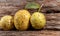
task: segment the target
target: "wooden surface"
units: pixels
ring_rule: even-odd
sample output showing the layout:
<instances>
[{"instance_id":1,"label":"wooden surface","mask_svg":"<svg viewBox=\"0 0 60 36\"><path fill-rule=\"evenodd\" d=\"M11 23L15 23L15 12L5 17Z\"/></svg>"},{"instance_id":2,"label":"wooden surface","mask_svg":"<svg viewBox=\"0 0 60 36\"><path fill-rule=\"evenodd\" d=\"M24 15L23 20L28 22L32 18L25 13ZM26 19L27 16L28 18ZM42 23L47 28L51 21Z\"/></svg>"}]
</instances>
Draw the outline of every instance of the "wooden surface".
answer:
<instances>
[{"instance_id":1,"label":"wooden surface","mask_svg":"<svg viewBox=\"0 0 60 36\"><path fill-rule=\"evenodd\" d=\"M44 30L40 31L0 31L0 36L60 36L60 31L47 30Z\"/></svg>"},{"instance_id":2,"label":"wooden surface","mask_svg":"<svg viewBox=\"0 0 60 36\"><path fill-rule=\"evenodd\" d=\"M44 4L41 10L41 12L43 12L45 14L46 17L47 23L46 23L46 26L44 27L45 30L42 30L42 31L0 31L0 36L59 36L60 35L60 0L35 0L35 2L39 3L39 4ZM14 16L14 14L16 13L16 11L20 10L20 9L24 9L24 7L27 3L31 1L27 1L27 0L0 0L0 18L5 15L13 15ZM30 12L31 13L33 10ZM51 29L53 29L52 31ZM50 30L47 30L50 29ZM54 30L56 30L54 31ZM32 0L33 1L33 0ZM59 30L59 31L58 31Z\"/></svg>"},{"instance_id":3,"label":"wooden surface","mask_svg":"<svg viewBox=\"0 0 60 36\"><path fill-rule=\"evenodd\" d=\"M47 24L45 28L48 29L59 29L60 31L60 13L48 13L50 14L45 14L47 20Z\"/></svg>"}]
</instances>

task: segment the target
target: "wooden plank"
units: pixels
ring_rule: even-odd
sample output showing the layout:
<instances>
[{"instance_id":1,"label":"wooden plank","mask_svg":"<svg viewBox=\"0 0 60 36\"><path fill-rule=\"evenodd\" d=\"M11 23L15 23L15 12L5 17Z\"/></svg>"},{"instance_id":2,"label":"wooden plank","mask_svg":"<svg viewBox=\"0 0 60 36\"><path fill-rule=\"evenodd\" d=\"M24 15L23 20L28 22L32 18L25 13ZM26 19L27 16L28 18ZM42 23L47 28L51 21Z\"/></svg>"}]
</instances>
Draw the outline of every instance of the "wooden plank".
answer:
<instances>
[{"instance_id":1,"label":"wooden plank","mask_svg":"<svg viewBox=\"0 0 60 36\"><path fill-rule=\"evenodd\" d=\"M60 13L44 13L46 17L47 23L45 27L45 29L54 29L52 30L56 29L59 29L60 31ZM5 15L11 15L15 13L16 12L12 13L14 12L2 12L1 14L0 12L0 17L1 17Z\"/></svg>"},{"instance_id":2,"label":"wooden plank","mask_svg":"<svg viewBox=\"0 0 60 36\"><path fill-rule=\"evenodd\" d=\"M50 14L45 14L47 20L47 24L45 28L50 29L60 29L60 13L48 13Z\"/></svg>"},{"instance_id":3,"label":"wooden plank","mask_svg":"<svg viewBox=\"0 0 60 36\"><path fill-rule=\"evenodd\" d=\"M44 4L42 10L42 12L60 12L60 0L44 0L42 4Z\"/></svg>"},{"instance_id":4,"label":"wooden plank","mask_svg":"<svg viewBox=\"0 0 60 36\"><path fill-rule=\"evenodd\" d=\"M43 30L39 31L0 31L0 36L59 36L60 35L60 31L56 31L48 30Z\"/></svg>"},{"instance_id":5,"label":"wooden plank","mask_svg":"<svg viewBox=\"0 0 60 36\"><path fill-rule=\"evenodd\" d=\"M0 0L0 9L2 11L6 10L7 11L13 12L20 9L23 9L26 4L31 1L27 1L27 0L17 0L17 1L16 0ZM57 12L58 11L59 12L60 11L60 1L59 0L36 0L34 2L40 3L39 4L45 4L43 5L42 10L41 10L42 12L52 12L53 11L53 12ZM31 0L32 2L33 0ZM11 10L11 9L13 9ZM13 10L13 11L12 11Z\"/></svg>"}]
</instances>

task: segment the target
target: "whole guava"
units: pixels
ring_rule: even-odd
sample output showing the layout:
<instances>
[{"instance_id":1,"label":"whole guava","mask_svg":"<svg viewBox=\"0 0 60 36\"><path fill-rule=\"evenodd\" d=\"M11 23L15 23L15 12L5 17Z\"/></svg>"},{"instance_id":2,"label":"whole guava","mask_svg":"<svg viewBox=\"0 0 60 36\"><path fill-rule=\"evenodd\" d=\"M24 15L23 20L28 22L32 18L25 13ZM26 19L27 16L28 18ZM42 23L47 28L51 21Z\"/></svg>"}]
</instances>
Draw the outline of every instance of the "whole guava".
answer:
<instances>
[{"instance_id":1,"label":"whole guava","mask_svg":"<svg viewBox=\"0 0 60 36\"><path fill-rule=\"evenodd\" d=\"M1 25L0 23L0 27L4 30L10 30L14 28L14 23L13 25L14 21L13 23L13 17L9 15L6 15L2 17L0 21Z\"/></svg>"},{"instance_id":2,"label":"whole guava","mask_svg":"<svg viewBox=\"0 0 60 36\"><path fill-rule=\"evenodd\" d=\"M17 11L14 17L14 24L17 30L27 30L29 26L29 23L30 15L29 11L25 10L20 10L18 11Z\"/></svg>"},{"instance_id":3,"label":"whole guava","mask_svg":"<svg viewBox=\"0 0 60 36\"><path fill-rule=\"evenodd\" d=\"M46 19L43 13L35 12L34 12L31 17L30 20L32 27L36 29L40 29L44 27L46 23Z\"/></svg>"}]
</instances>

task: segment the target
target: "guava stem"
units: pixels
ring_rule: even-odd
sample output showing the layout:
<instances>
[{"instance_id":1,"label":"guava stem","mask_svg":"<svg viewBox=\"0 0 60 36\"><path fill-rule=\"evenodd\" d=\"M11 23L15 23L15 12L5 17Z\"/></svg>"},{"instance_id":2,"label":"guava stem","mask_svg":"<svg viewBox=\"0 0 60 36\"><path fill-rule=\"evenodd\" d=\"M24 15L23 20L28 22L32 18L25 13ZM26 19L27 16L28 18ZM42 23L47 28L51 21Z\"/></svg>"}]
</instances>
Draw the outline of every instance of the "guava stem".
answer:
<instances>
[{"instance_id":1,"label":"guava stem","mask_svg":"<svg viewBox=\"0 0 60 36\"><path fill-rule=\"evenodd\" d=\"M43 3L40 8L39 7L38 12L40 12L42 7L43 7Z\"/></svg>"}]
</instances>

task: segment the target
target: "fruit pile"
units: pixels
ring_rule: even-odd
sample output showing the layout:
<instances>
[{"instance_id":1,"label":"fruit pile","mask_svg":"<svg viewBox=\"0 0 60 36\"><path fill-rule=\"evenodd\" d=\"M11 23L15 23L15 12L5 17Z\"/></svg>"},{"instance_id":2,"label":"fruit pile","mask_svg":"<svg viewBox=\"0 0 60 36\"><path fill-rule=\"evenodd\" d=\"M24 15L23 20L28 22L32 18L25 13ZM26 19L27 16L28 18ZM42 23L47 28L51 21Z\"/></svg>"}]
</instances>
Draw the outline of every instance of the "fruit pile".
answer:
<instances>
[{"instance_id":1,"label":"fruit pile","mask_svg":"<svg viewBox=\"0 0 60 36\"><path fill-rule=\"evenodd\" d=\"M41 29L44 28L45 24L46 24L46 19L43 13L39 12L40 9L41 9L41 6L39 6L38 4L35 3L30 3L26 5L25 9L22 10L20 10L15 13L14 17L10 16L10 15L6 15L2 17L0 21L0 28L4 30L10 30L13 29L15 27L17 30L27 30L29 28L30 24L29 23L31 23L31 25L34 29ZM34 12L31 16L30 12L28 10L26 10L28 8L28 9L31 9L34 8L34 9L39 8L39 10L37 12ZM39 7L40 7L40 8Z\"/></svg>"}]
</instances>

